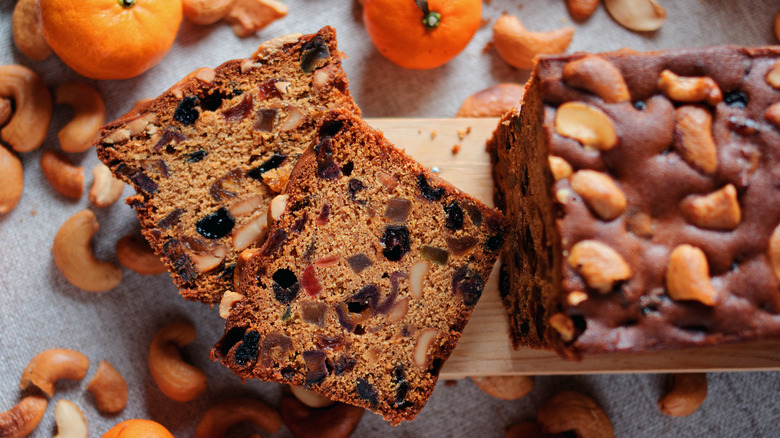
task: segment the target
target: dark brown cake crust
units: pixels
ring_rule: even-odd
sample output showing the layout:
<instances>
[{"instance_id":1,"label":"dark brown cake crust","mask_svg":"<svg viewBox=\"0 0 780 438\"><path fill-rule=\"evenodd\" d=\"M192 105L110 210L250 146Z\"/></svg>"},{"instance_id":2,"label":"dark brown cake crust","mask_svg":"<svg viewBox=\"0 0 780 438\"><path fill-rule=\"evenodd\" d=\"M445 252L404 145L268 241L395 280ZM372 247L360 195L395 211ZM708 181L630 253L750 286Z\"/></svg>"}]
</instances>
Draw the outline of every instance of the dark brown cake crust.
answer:
<instances>
[{"instance_id":1,"label":"dark brown cake crust","mask_svg":"<svg viewBox=\"0 0 780 438\"><path fill-rule=\"evenodd\" d=\"M262 243L269 202L283 187L299 155L310 143L314 129L329 108L344 107L358 114L359 110L352 100L341 64L334 28L326 27L311 35L291 34L263 43L250 59L228 61L215 69L202 68L194 72L157 98L135 108L119 119L105 126L97 143L97 155L120 178L132 185L138 193L127 201L136 209L144 234L157 254L165 261L183 297L208 303L218 303L224 291L232 289L234 270L238 254L247 247L255 247Z\"/></svg>"},{"instance_id":2,"label":"dark brown cake crust","mask_svg":"<svg viewBox=\"0 0 780 438\"><path fill-rule=\"evenodd\" d=\"M414 419L434 390L440 368L455 347L490 274L501 247L506 224L504 216L443 181L394 147L377 131L346 111L334 110L324 119L313 147L302 155L285 189L286 207L279 220L270 226L267 242L258 250L247 253L248 261L240 272L239 300L230 311L224 336L213 349L210 357L221 362L242 378L257 378L303 386L329 397L378 412L394 424Z\"/></svg>"},{"instance_id":3,"label":"dark brown cake crust","mask_svg":"<svg viewBox=\"0 0 780 438\"><path fill-rule=\"evenodd\" d=\"M506 247L500 287L510 314L514 344L555 349L565 357L578 357L584 353L643 350L718 344L780 335L780 105L780 48L715 47L647 53L626 51L595 55L579 54L541 59L528 82L522 111L506 115L488 147L493 158L498 202L514 226ZM572 129L572 109L583 110L591 129L603 115L614 130L614 141L607 134L591 140Z\"/></svg>"}]
</instances>

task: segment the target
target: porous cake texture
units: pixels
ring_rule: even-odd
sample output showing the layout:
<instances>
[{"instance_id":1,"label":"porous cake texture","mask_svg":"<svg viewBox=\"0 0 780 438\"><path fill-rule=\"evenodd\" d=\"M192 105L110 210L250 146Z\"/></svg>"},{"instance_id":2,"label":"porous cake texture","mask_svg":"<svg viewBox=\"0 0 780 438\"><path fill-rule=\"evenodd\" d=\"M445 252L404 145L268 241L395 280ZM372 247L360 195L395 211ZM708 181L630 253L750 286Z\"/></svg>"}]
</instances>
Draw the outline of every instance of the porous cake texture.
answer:
<instances>
[{"instance_id":1,"label":"porous cake texture","mask_svg":"<svg viewBox=\"0 0 780 438\"><path fill-rule=\"evenodd\" d=\"M493 161L497 203L512 223L500 277L500 291L509 311L514 345L556 349L563 357L577 358L586 353L645 350L716 344L780 336L780 128L780 49L726 46L645 53L626 51L540 58L528 83L522 108L504 116L489 146Z\"/></svg>"}]
</instances>

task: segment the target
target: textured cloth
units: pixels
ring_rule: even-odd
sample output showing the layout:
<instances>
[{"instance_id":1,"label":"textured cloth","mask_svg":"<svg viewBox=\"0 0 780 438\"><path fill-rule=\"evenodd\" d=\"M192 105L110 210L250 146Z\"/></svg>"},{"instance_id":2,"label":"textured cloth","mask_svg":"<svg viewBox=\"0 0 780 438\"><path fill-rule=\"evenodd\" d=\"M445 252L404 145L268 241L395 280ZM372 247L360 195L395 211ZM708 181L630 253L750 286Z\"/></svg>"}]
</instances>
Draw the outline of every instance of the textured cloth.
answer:
<instances>
[{"instance_id":1,"label":"textured cloth","mask_svg":"<svg viewBox=\"0 0 780 438\"><path fill-rule=\"evenodd\" d=\"M91 364L84 382L61 381L42 422L32 437L51 436L55 428L53 403L64 397L78 404L88 420L92 436L100 436L113 425L128 418L148 418L161 422L178 437L190 436L203 412L214 403L236 395L257 398L277 407L281 391L279 384L250 381L244 385L227 370L208 359L208 351L223 332L224 322L210 307L181 299L167 274L147 278L126 270L122 285L109 292L98 294L82 291L70 285L55 267L49 251L57 228L70 216L85 208L93 208L102 227L93 240L96 256L116 263L114 246L119 237L138 230L134 212L121 202L104 209L91 207L85 193L79 201L68 200L56 193L41 175L39 161L43 150L58 148L56 133L71 118L71 111L57 105L48 138L41 149L22 155L25 174L25 192L16 210L0 217L0 409L7 410L24 395L17 387L24 366L38 352L55 347L75 348L89 357ZM527 80L528 72L511 69L491 50L483 50L491 37L491 25L482 27L463 53L442 68L425 71L403 70L383 58L374 48L363 29L358 1L338 0L289 0L290 15L261 31L258 36L239 40L225 23L199 27L184 20L172 52L146 74L124 81L91 81L105 98L109 121L125 112L136 100L156 96L191 71L204 66L213 67L229 59L248 57L261 41L290 32L312 33L327 24L337 28L340 48L349 57L344 63L354 97L367 117L452 117L468 95L498 82ZM656 403L664 388L664 375L538 376L534 390L524 399L510 402L490 398L467 379L452 385L440 384L418 419L393 429L377 415L366 413L353 436L442 436L501 437L506 427L518 421L533 420L542 401L563 389L583 391L602 404L620 437L697 436L776 436L780 410L780 374L773 372L709 374L709 397L698 411L687 418L669 418L659 413ZM656 33L642 34L628 31L611 20L602 5L588 22L574 24L575 36L569 51L604 51L627 47L644 50L723 44L762 45L777 42L772 32L772 20L779 7L776 0L732 1L725 0L687 1L660 0L669 12L666 24ZM195 341L183 349L183 357L209 374L208 391L189 403L169 401L157 388L147 369L148 345L158 329L177 320L191 320L199 331ZM527 0L495 0L485 3L483 15L492 22L505 11L518 16L531 31L542 31L572 24L563 1ZM102 416L84 389L101 359L107 359L124 375L130 390L127 408L117 416ZM14 47L11 37L12 1L0 3L0 33L5 41L0 50L0 65L20 63L35 69L50 87L81 78L53 56L42 63L28 60ZM74 156L77 163L84 166L87 189L92 182L91 170L98 161L93 150ZM248 436L253 427L240 426L233 435ZM273 436L290 436L285 427Z\"/></svg>"}]
</instances>

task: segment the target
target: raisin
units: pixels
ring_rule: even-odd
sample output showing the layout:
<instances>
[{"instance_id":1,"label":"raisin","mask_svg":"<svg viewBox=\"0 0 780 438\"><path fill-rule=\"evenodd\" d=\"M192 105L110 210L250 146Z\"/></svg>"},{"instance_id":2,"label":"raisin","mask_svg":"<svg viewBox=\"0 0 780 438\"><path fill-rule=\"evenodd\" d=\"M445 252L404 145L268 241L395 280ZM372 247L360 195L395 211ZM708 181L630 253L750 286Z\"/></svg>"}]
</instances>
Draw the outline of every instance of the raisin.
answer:
<instances>
[{"instance_id":1,"label":"raisin","mask_svg":"<svg viewBox=\"0 0 780 438\"><path fill-rule=\"evenodd\" d=\"M362 181L356 178L349 179L348 185L349 199L360 204L364 204L367 202L364 200L358 200L356 197L356 193L366 188Z\"/></svg>"},{"instance_id":2,"label":"raisin","mask_svg":"<svg viewBox=\"0 0 780 438\"><path fill-rule=\"evenodd\" d=\"M347 313L349 310L346 304L340 303L335 306L335 310L340 324L343 328L349 332L351 332L355 329L355 325L352 321L348 316Z\"/></svg>"},{"instance_id":3,"label":"raisin","mask_svg":"<svg viewBox=\"0 0 780 438\"><path fill-rule=\"evenodd\" d=\"M339 133L343 127L344 123L342 120L326 120L320 125L318 132L318 137L320 141L333 137ZM329 154L329 150L325 152Z\"/></svg>"},{"instance_id":4,"label":"raisin","mask_svg":"<svg viewBox=\"0 0 780 438\"><path fill-rule=\"evenodd\" d=\"M341 355L335 362L332 367L335 375L342 375L349 372L353 369L357 362L354 358L345 355Z\"/></svg>"},{"instance_id":5,"label":"raisin","mask_svg":"<svg viewBox=\"0 0 780 438\"><path fill-rule=\"evenodd\" d=\"M323 204L322 208L318 216L316 221L317 225L321 227L325 226L328 222L331 209L329 203L324 203L326 204Z\"/></svg>"},{"instance_id":6,"label":"raisin","mask_svg":"<svg viewBox=\"0 0 780 438\"><path fill-rule=\"evenodd\" d=\"M419 190L424 198L433 201L439 201L444 194L445 190L441 187L433 188L429 183L426 177L423 173L420 173L417 178L418 186Z\"/></svg>"},{"instance_id":7,"label":"raisin","mask_svg":"<svg viewBox=\"0 0 780 438\"><path fill-rule=\"evenodd\" d=\"M290 228L290 232L291 231L295 233L300 233L303 229L307 221L308 216L307 212L304 211L302 215L296 219Z\"/></svg>"},{"instance_id":8,"label":"raisin","mask_svg":"<svg viewBox=\"0 0 780 438\"><path fill-rule=\"evenodd\" d=\"M633 103L634 108L641 111L645 110L647 106L645 102L643 101L637 101Z\"/></svg>"},{"instance_id":9,"label":"raisin","mask_svg":"<svg viewBox=\"0 0 780 438\"><path fill-rule=\"evenodd\" d=\"M443 207L447 217L445 226L450 230L454 232L461 229L463 226L463 221L464 217L463 212L459 205L457 201L453 201L449 204Z\"/></svg>"},{"instance_id":10,"label":"raisin","mask_svg":"<svg viewBox=\"0 0 780 438\"><path fill-rule=\"evenodd\" d=\"M470 307L475 305L481 296L485 284L484 281L480 275L464 265L453 274L452 285L453 293L461 294L465 305Z\"/></svg>"},{"instance_id":11,"label":"raisin","mask_svg":"<svg viewBox=\"0 0 780 438\"><path fill-rule=\"evenodd\" d=\"M502 247L504 240L503 233L498 233L488 237L485 242L484 247L489 251L494 252L498 250Z\"/></svg>"},{"instance_id":12,"label":"raisin","mask_svg":"<svg viewBox=\"0 0 780 438\"><path fill-rule=\"evenodd\" d=\"M389 225L385 229L380 241L384 247L382 253L389 261L400 261L403 256L410 250L410 231L404 226Z\"/></svg>"},{"instance_id":13,"label":"raisin","mask_svg":"<svg viewBox=\"0 0 780 438\"><path fill-rule=\"evenodd\" d=\"M275 295L276 300L285 305L289 304L297 298L300 286L296 275L291 270L284 268L278 270L272 275L273 283L272 287Z\"/></svg>"},{"instance_id":14,"label":"raisin","mask_svg":"<svg viewBox=\"0 0 780 438\"><path fill-rule=\"evenodd\" d=\"M260 165L254 168L247 172L247 175L251 178L261 181L263 179L262 175L266 172L277 168L285 162L287 158L287 154L282 154L274 153L271 157Z\"/></svg>"},{"instance_id":15,"label":"raisin","mask_svg":"<svg viewBox=\"0 0 780 438\"><path fill-rule=\"evenodd\" d=\"M242 340L247 329L244 327L234 327L229 329L216 346L217 349L223 357L227 355L231 348L240 341Z\"/></svg>"},{"instance_id":16,"label":"raisin","mask_svg":"<svg viewBox=\"0 0 780 438\"><path fill-rule=\"evenodd\" d=\"M163 252L167 258L171 261L175 274L186 283L192 282L198 275L191 261L184 251L184 247L180 240L172 238L163 245Z\"/></svg>"},{"instance_id":17,"label":"raisin","mask_svg":"<svg viewBox=\"0 0 780 438\"><path fill-rule=\"evenodd\" d=\"M252 94L246 94L243 99L239 103L234 106L223 111L222 114L223 117L227 123L235 123L243 121L250 113L253 108L252 101Z\"/></svg>"},{"instance_id":18,"label":"raisin","mask_svg":"<svg viewBox=\"0 0 780 438\"><path fill-rule=\"evenodd\" d=\"M368 308L373 310L376 309L379 299L380 293L379 287L374 284L370 284L365 286L358 292L351 297L351 301L346 304L351 313L361 313Z\"/></svg>"},{"instance_id":19,"label":"raisin","mask_svg":"<svg viewBox=\"0 0 780 438\"><path fill-rule=\"evenodd\" d=\"M197 149L199 150L194 151L187 155L185 160L190 163L194 163L202 161L207 155L206 151L202 149Z\"/></svg>"},{"instance_id":20,"label":"raisin","mask_svg":"<svg viewBox=\"0 0 780 438\"><path fill-rule=\"evenodd\" d=\"M165 130L158 141L153 148L155 151L159 151L162 148L175 141L177 143L187 139L186 136L177 131L169 130Z\"/></svg>"},{"instance_id":21,"label":"raisin","mask_svg":"<svg viewBox=\"0 0 780 438\"><path fill-rule=\"evenodd\" d=\"M246 333L243 337L242 342L236 349L234 356L235 362L239 365L246 365L247 363L256 361L258 356L258 345L260 338L260 334L256 331L253 330Z\"/></svg>"},{"instance_id":22,"label":"raisin","mask_svg":"<svg viewBox=\"0 0 780 438\"><path fill-rule=\"evenodd\" d=\"M300 67L304 73L311 73L316 69L323 66L331 56L329 49L324 40L320 36L316 36L302 45L301 48Z\"/></svg>"},{"instance_id":23,"label":"raisin","mask_svg":"<svg viewBox=\"0 0 780 438\"><path fill-rule=\"evenodd\" d=\"M744 92L740 91L732 91L725 94L723 98L725 103L730 107L742 109L745 109L748 103L748 97Z\"/></svg>"},{"instance_id":24,"label":"raisin","mask_svg":"<svg viewBox=\"0 0 780 438\"><path fill-rule=\"evenodd\" d=\"M405 377L404 369L403 365L398 365L393 369L392 376L393 374L392 382L396 385L394 406L396 409L403 407L407 404L406 397L410 388L410 386Z\"/></svg>"},{"instance_id":25,"label":"raisin","mask_svg":"<svg viewBox=\"0 0 780 438\"><path fill-rule=\"evenodd\" d=\"M395 303L399 292L399 278L408 278L408 274L403 272L397 271L390 274L391 291L387 298L376 306L375 313L383 314L387 314L391 310Z\"/></svg>"},{"instance_id":26,"label":"raisin","mask_svg":"<svg viewBox=\"0 0 780 438\"><path fill-rule=\"evenodd\" d=\"M372 260L364 253L361 252L347 258L347 262L352 270L357 274L361 273L364 270L369 267L373 264Z\"/></svg>"},{"instance_id":27,"label":"raisin","mask_svg":"<svg viewBox=\"0 0 780 438\"><path fill-rule=\"evenodd\" d=\"M196 230L203 236L209 239L218 239L230 234L235 224L235 220L225 208L222 207L215 212L208 215L196 222Z\"/></svg>"},{"instance_id":28,"label":"raisin","mask_svg":"<svg viewBox=\"0 0 780 438\"><path fill-rule=\"evenodd\" d=\"M197 107L198 103L198 98L194 96L188 96L181 101L175 110L173 115L173 119L180 122L185 125L191 125L195 123L199 117L200 113Z\"/></svg>"},{"instance_id":29,"label":"raisin","mask_svg":"<svg viewBox=\"0 0 780 438\"><path fill-rule=\"evenodd\" d=\"M317 175L321 178L328 180L338 178L341 174L340 168L332 159L327 159L319 162L318 165Z\"/></svg>"},{"instance_id":30,"label":"raisin","mask_svg":"<svg viewBox=\"0 0 780 438\"><path fill-rule=\"evenodd\" d=\"M352 172L354 167L354 162L350 161L346 163L341 167L342 173L346 176L350 176Z\"/></svg>"},{"instance_id":31,"label":"raisin","mask_svg":"<svg viewBox=\"0 0 780 438\"><path fill-rule=\"evenodd\" d=\"M170 228L173 225L178 222L180 217L184 210L180 208L176 208L163 218L159 220L157 224L159 228L164 229Z\"/></svg>"},{"instance_id":32,"label":"raisin","mask_svg":"<svg viewBox=\"0 0 780 438\"><path fill-rule=\"evenodd\" d=\"M271 255L276 252L287 239L287 233L282 229L278 229L268 237L261 250L261 255L266 257Z\"/></svg>"},{"instance_id":33,"label":"raisin","mask_svg":"<svg viewBox=\"0 0 780 438\"><path fill-rule=\"evenodd\" d=\"M257 111L253 128L254 130L264 132L272 132L278 114L278 110L274 109L266 109L262 108Z\"/></svg>"},{"instance_id":34,"label":"raisin","mask_svg":"<svg viewBox=\"0 0 780 438\"><path fill-rule=\"evenodd\" d=\"M210 93L202 98L199 106L203 109L207 111L215 111L220 108L223 100L229 96L221 91L216 91L211 93Z\"/></svg>"},{"instance_id":35,"label":"raisin","mask_svg":"<svg viewBox=\"0 0 780 438\"><path fill-rule=\"evenodd\" d=\"M378 392L369 382L364 379L359 377L357 379L356 390L359 396L364 400L368 402L373 406L376 406L378 403Z\"/></svg>"}]
</instances>

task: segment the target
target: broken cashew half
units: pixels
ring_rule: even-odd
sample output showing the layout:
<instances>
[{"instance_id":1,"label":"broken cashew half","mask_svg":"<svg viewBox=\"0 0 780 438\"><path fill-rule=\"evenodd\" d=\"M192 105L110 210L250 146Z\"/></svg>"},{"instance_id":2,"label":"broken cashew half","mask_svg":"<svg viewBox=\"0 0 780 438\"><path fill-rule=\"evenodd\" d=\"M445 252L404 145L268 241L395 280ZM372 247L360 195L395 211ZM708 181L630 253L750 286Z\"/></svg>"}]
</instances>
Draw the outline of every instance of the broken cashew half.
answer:
<instances>
[{"instance_id":1,"label":"broken cashew half","mask_svg":"<svg viewBox=\"0 0 780 438\"><path fill-rule=\"evenodd\" d=\"M29 152L39 147L45 139L52 117L52 99L47 87L41 78L29 68L18 65L0 66L0 97L7 97L13 99L16 110L8 124L0 132L0 137L9 144L18 152Z\"/></svg>"},{"instance_id":2,"label":"broken cashew half","mask_svg":"<svg viewBox=\"0 0 780 438\"><path fill-rule=\"evenodd\" d=\"M302 403L311 408L323 408L334 404L335 402L329 398L307 389L294 385L289 385L292 394Z\"/></svg>"},{"instance_id":3,"label":"broken cashew half","mask_svg":"<svg viewBox=\"0 0 780 438\"><path fill-rule=\"evenodd\" d=\"M23 168L21 161L15 154L0 144L0 214L7 213L14 209L20 200L23 192L24 181Z\"/></svg>"},{"instance_id":4,"label":"broken cashew half","mask_svg":"<svg viewBox=\"0 0 780 438\"><path fill-rule=\"evenodd\" d=\"M639 31L654 31L660 28L664 23L666 16L666 12L664 8L654 0L604 0L605 7L614 20L623 26L630 30Z\"/></svg>"},{"instance_id":5,"label":"broken cashew half","mask_svg":"<svg viewBox=\"0 0 780 438\"><path fill-rule=\"evenodd\" d=\"M505 400L516 400L525 396L533 389L534 383L533 377L520 375L521 376L491 376L471 377L471 380L484 392L493 397Z\"/></svg>"},{"instance_id":6,"label":"broken cashew half","mask_svg":"<svg viewBox=\"0 0 780 438\"><path fill-rule=\"evenodd\" d=\"M92 204L98 207L107 207L114 204L121 197L125 184L120 180L114 178L109 168L104 163L99 163L93 169L93 184L89 192L89 199Z\"/></svg>"},{"instance_id":7,"label":"broken cashew half","mask_svg":"<svg viewBox=\"0 0 780 438\"><path fill-rule=\"evenodd\" d=\"M149 348L148 366L151 374L159 389L168 397L176 401L185 402L193 399L206 389L207 377L203 371L183 361L178 349L190 343L195 339L196 333L195 327L187 322L178 322L166 326L156 334Z\"/></svg>"},{"instance_id":8,"label":"broken cashew half","mask_svg":"<svg viewBox=\"0 0 780 438\"><path fill-rule=\"evenodd\" d=\"M250 421L267 433L272 434L279 430L282 424L282 420L278 411L262 402L256 400L244 398L235 398L218 403L207 410L196 427L194 438L223 438L229 427L241 422Z\"/></svg>"},{"instance_id":9,"label":"broken cashew half","mask_svg":"<svg viewBox=\"0 0 780 438\"><path fill-rule=\"evenodd\" d=\"M670 375L667 391L658 401L659 410L664 414L669 416L678 417L686 416L695 412L701 405L705 401L707 393L707 378L705 373L681 373Z\"/></svg>"},{"instance_id":10,"label":"broken cashew half","mask_svg":"<svg viewBox=\"0 0 780 438\"><path fill-rule=\"evenodd\" d=\"M189 20L196 24L205 25L212 24L223 18L230 10L235 0L183 0L182 3L184 16Z\"/></svg>"},{"instance_id":11,"label":"broken cashew half","mask_svg":"<svg viewBox=\"0 0 780 438\"><path fill-rule=\"evenodd\" d=\"M502 15L493 26L493 44L500 57L512 66L521 69L529 69L533 68L535 56L543 54L556 54L563 53L568 47L573 37L574 28L568 27L542 33L531 32L525 29L517 17L509 15Z\"/></svg>"},{"instance_id":12,"label":"broken cashew half","mask_svg":"<svg viewBox=\"0 0 780 438\"><path fill-rule=\"evenodd\" d=\"M73 165L68 157L60 151L48 150L41 155L40 166L45 177L56 191L66 197L73 199L79 199L82 195L84 184L84 178L83 167Z\"/></svg>"},{"instance_id":13,"label":"broken cashew half","mask_svg":"<svg viewBox=\"0 0 780 438\"><path fill-rule=\"evenodd\" d=\"M55 103L60 104L65 104L72 107L74 114L74 118L58 132L58 137L62 150L68 152L82 152L90 148L97 137L101 126L105 123L106 109L102 98L97 90L85 83L79 82L69 82L58 87L55 91Z\"/></svg>"},{"instance_id":14,"label":"broken cashew half","mask_svg":"<svg viewBox=\"0 0 780 438\"><path fill-rule=\"evenodd\" d=\"M88 427L86 421L82 412L77 405L70 401L62 399L58 401L55 407L55 417L58 432L54 438L88 438Z\"/></svg>"},{"instance_id":15,"label":"broken cashew half","mask_svg":"<svg viewBox=\"0 0 780 438\"><path fill-rule=\"evenodd\" d=\"M19 403L7 411L0 413L0 437L7 438L22 438L27 436L33 432L43 418L48 403L46 398L42 396L37 395L23 398Z\"/></svg>"},{"instance_id":16,"label":"broken cashew half","mask_svg":"<svg viewBox=\"0 0 780 438\"><path fill-rule=\"evenodd\" d=\"M82 210L71 217L62 225L56 234L52 248L53 257L56 265L69 282L75 286L91 292L103 292L114 288L121 282L123 274L121 268L111 263L98 260L94 255L90 247L90 241L99 228L95 214L90 210Z\"/></svg>"},{"instance_id":17,"label":"broken cashew half","mask_svg":"<svg viewBox=\"0 0 780 438\"><path fill-rule=\"evenodd\" d=\"M86 386L86 390L93 394L98 408L101 412L113 414L122 411L126 405L128 394L128 388L126 382L119 372L107 361L102 360L99 364L95 375Z\"/></svg>"},{"instance_id":18,"label":"broken cashew half","mask_svg":"<svg viewBox=\"0 0 780 438\"><path fill-rule=\"evenodd\" d=\"M571 431L579 438L614 438L614 432L613 427L607 415L597 404L593 399L580 393L571 391L562 391L544 402L540 407L537 416L537 420L542 426L543 433L559 433Z\"/></svg>"},{"instance_id":19,"label":"broken cashew half","mask_svg":"<svg viewBox=\"0 0 780 438\"><path fill-rule=\"evenodd\" d=\"M55 391L55 384L61 379L81 380L85 377L89 364L89 359L79 351L61 348L57 348L44 351L35 356L28 364L24 370L19 385L20 389L25 390L32 385L42 390L47 396L52 397Z\"/></svg>"},{"instance_id":20,"label":"broken cashew half","mask_svg":"<svg viewBox=\"0 0 780 438\"><path fill-rule=\"evenodd\" d=\"M166 271L166 266L154 252L149 244L143 237L133 234L129 234L119 239L116 244L116 251L117 257L121 265L133 271L142 275L157 275Z\"/></svg>"}]
</instances>

